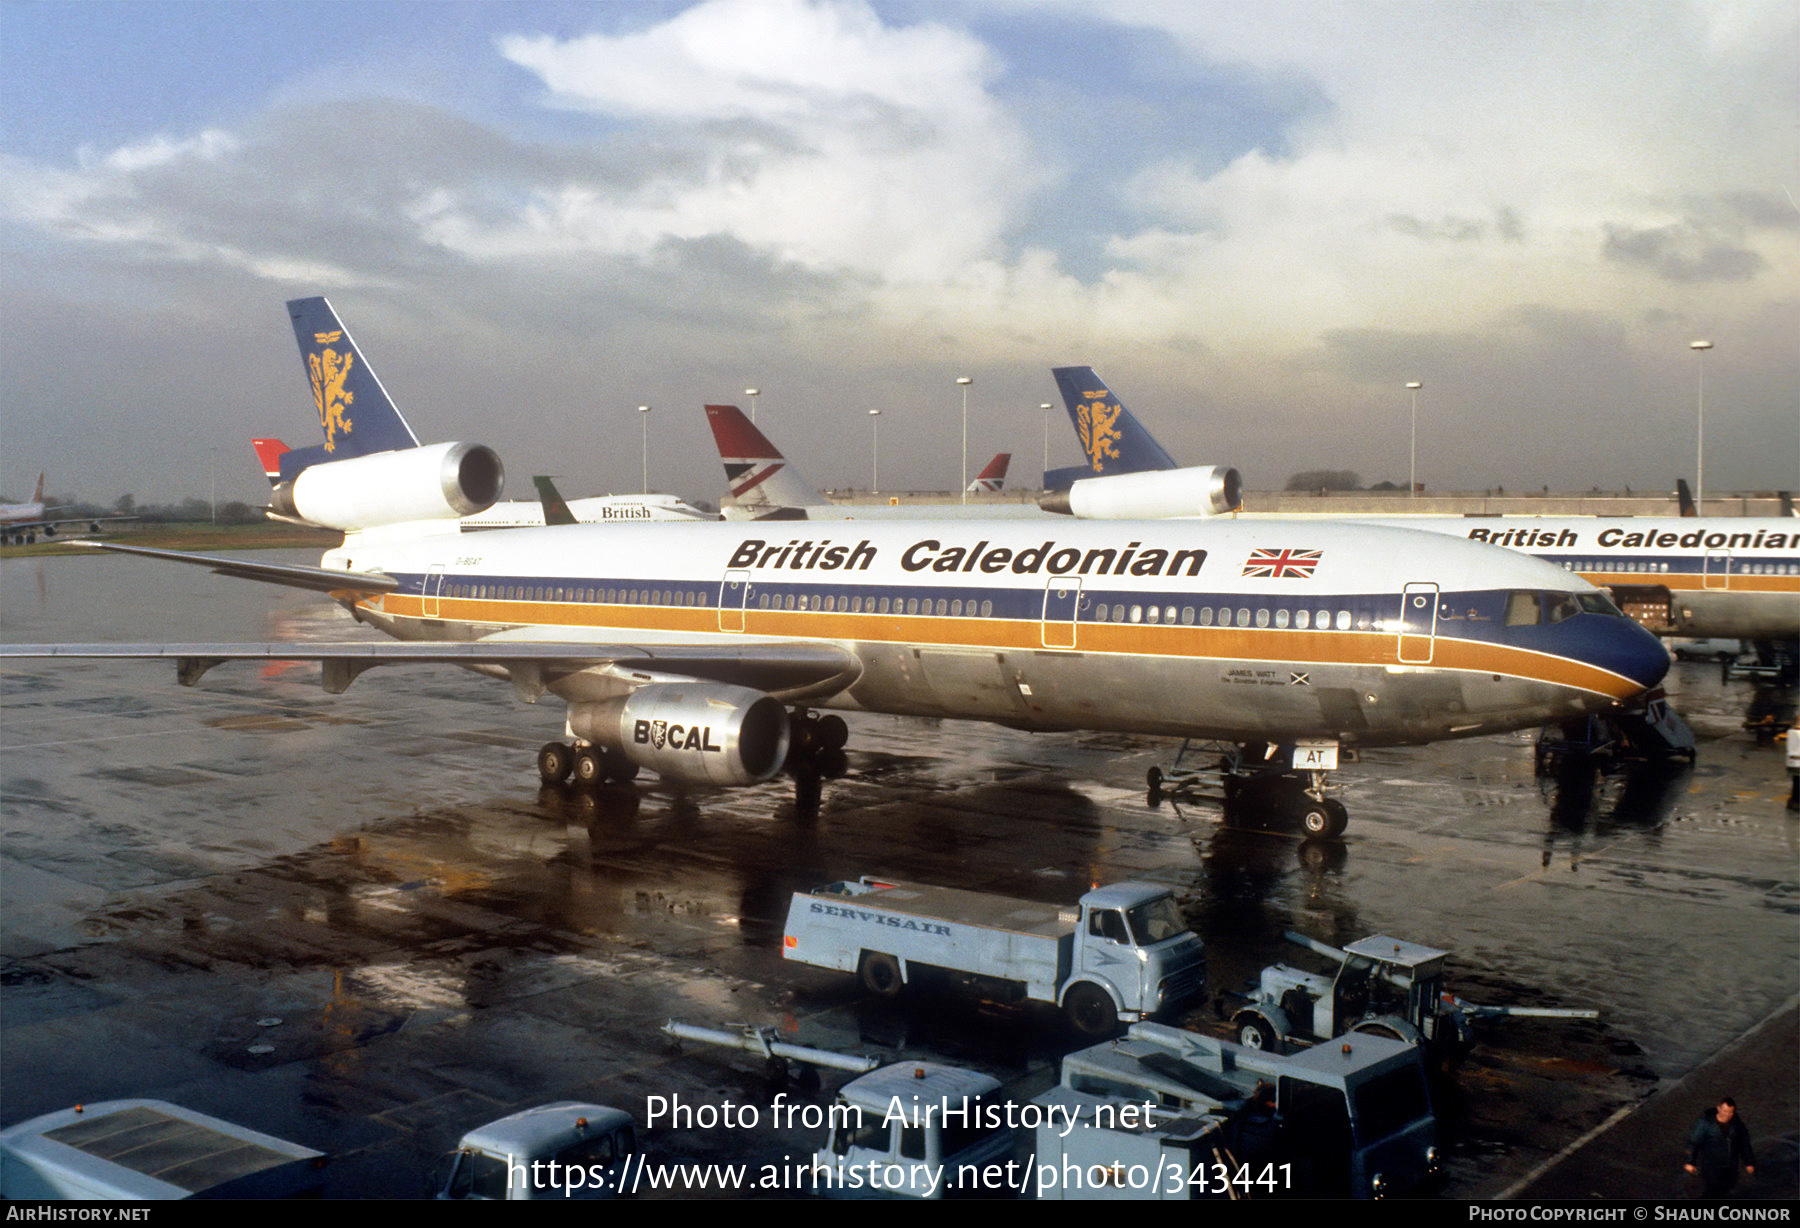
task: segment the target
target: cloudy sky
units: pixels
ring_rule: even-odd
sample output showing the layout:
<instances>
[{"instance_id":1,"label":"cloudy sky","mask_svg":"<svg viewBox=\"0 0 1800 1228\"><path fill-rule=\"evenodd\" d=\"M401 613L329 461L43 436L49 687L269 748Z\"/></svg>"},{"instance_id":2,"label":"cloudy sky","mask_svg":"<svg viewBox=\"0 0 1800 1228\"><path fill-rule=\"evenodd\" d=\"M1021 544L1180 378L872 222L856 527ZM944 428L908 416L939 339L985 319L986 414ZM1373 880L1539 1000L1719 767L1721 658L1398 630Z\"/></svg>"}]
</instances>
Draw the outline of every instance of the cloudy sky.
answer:
<instances>
[{"instance_id":1,"label":"cloudy sky","mask_svg":"<svg viewBox=\"0 0 1800 1228\"><path fill-rule=\"evenodd\" d=\"M560 473L572 495L638 488L640 404L649 404L652 485L716 500L721 476L700 407L760 387L758 420L817 485L869 485L871 409L880 409L882 486L947 487L959 474L960 376L970 376L971 464L1008 449L1026 481L1042 461L1051 365L1091 363L1185 463L1236 463L1254 490L1317 467L1405 481L1410 380L1419 380L1419 477L1434 489L1666 487L1695 471L1697 381L1704 361L1707 490L1800 487L1800 12L1790 0L1600 2L705 0L695 3L0 3L0 491L23 498L41 467L55 489L99 500L201 497L261 498L250 435L316 443L317 427L282 301L327 294L422 438L489 442L522 490L531 472ZM1052 465L1078 457L1059 405L1048 435Z\"/></svg>"}]
</instances>

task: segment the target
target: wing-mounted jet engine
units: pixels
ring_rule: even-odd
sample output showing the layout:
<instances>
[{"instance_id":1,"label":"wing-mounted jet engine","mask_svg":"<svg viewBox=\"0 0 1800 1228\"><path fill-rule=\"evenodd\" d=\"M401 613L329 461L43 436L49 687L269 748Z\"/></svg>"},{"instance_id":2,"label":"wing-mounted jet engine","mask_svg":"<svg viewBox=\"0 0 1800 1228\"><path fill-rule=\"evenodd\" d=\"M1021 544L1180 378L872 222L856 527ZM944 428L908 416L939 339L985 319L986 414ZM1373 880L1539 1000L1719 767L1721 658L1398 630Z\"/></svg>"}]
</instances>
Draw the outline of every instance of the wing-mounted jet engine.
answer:
<instances>
[{"instance_id":1,"label":"wing-mounted jet engine","mask_svg":"<svg viewBox=\"0 0 1800 1228\"><path fill-rule=\"evenodd\" d=\"M774 777L785 765L790 744L790 719L784 706L770 695L750 688L695 681L648 684L618 698L569 704L567 726L577 745L547 744L539 753L539 771L548 783L561 780L571 773L583 784L631 780L645 767L666 779L715 786L737 786L761 783Z\"/></svg>"}]
</instances>

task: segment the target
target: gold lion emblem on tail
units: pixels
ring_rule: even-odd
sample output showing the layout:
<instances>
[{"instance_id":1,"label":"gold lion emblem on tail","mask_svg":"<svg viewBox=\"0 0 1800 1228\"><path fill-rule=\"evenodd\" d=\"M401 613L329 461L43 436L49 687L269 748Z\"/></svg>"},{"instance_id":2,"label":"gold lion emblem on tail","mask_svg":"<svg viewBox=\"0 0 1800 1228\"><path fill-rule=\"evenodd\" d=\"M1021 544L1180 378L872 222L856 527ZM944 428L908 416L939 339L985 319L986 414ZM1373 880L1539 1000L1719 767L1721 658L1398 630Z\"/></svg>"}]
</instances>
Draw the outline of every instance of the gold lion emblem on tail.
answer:
<instances>
[{"instance_id":1,"label":"gold lion emblem on tail","mask_svg":"<svg viewBox=\"0 0 1800 1228\"><path fill-rule=\"evenodd\" d=\"M353 353L339 354L332 349L326 348L308 356L308 365L316 407L325 436L325 451L335 451L340 431L347 433L353 426L347 412L353 401L353 394L344 387L354 362Z\"/></svg>"},{"instance_id":2,"label":"gold lion emblem on tail","mask_svg":"<svg viewBox=\"0 0 1800 1228\"><path fill-rule=\"evenodd\" d=\"M1120 459L1118 446L1120 432L1115 423L1124 407L1117 402L1109 402L1104 391L1088 393L1077 411L1077 424L1080 441L1094 471L1102 472L1105 459Z\"/></svg>"}]
</instances>

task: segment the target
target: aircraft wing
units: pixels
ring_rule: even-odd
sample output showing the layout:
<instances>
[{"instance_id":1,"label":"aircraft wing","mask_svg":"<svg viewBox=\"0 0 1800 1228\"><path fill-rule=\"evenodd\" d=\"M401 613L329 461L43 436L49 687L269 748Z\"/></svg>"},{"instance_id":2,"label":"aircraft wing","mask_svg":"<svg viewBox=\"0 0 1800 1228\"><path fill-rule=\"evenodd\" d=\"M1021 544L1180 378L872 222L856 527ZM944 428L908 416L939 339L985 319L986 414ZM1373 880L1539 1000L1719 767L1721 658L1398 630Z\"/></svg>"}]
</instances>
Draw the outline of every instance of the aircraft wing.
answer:
<instances>
[{"instance_id":1,"label":"aircraft wing","mask_svg":"<svg viewBox=\"0 0 1800 1228\"><path fill-rule=\"evenodd\" d=\"M215 556L188 552L127 545L114 542L82 541L69 544L90 548L133 554L206 567L218 574L322 592L346 592L386 593L397 589L398 581L383 574L335 570L299 565L263 563L239 557Z\"/></svg>"},{"instance_id":2,"label":"aircraft wing","mask_svg":"<svg viewBox=\"0 0 1800 1228\"><path fill-rule=\"evenodd\" d=\"M418 663L481 667L508 675L522 698L534 702L551 681L582 671L599 671L616 678L624 690L647 682L697 679L750 687L790 702L834 693L855 681L862 666L851 650L826 642L729 641L700 644L617 644L500 638L470 642L386 641L168 644L116 643L0 645L0 659L164 659L176 662L178 681L192 686L214 665L240 660L319 661L324 667L325 690L341 694L360 673L379 665Z\"/></svg>"}]
</instances>

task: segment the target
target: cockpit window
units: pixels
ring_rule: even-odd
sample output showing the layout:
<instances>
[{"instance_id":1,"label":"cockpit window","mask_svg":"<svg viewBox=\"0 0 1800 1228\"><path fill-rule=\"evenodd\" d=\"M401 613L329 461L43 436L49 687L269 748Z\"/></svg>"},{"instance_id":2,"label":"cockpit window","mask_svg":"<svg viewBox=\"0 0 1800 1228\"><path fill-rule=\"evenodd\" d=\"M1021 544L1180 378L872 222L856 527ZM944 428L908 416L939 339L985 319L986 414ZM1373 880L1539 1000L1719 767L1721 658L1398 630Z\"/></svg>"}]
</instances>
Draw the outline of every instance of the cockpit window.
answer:
<instances>
[{"instance_id":1,"label":"cockpit window","mask_svg":"<svg viewBox=\"0 0 1800 1228\"><path fill-rule=\"evenodd\" d=\"M1542 618L1540 595L1534 591L1513 591L1508 596L1505 619L1505 626L1527 626L1541 624Z\"/></svg>"},{"instance_id":2,"label":"cockpit window","mask_svg":"<svg viewBox=\"0 0 1800 1228\"><path fill-rule=\"evenodd\" d=\"M1576 597L1583 612L1621 617L1625 617L1622 612L1603 592L1579 593Z\"/></svg>"},{"instance_id":3,"label":"cockpit window","mask_svg":"<svg viewBox=\"0 0 1800 1228\"><path fill-rule=\"evenodd\" d=\"M1573 593L1552 593L1546 595L1547 621L1553 625L1580 613L1581 609Z\"/></svg>"}]
</instances>

